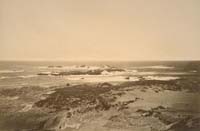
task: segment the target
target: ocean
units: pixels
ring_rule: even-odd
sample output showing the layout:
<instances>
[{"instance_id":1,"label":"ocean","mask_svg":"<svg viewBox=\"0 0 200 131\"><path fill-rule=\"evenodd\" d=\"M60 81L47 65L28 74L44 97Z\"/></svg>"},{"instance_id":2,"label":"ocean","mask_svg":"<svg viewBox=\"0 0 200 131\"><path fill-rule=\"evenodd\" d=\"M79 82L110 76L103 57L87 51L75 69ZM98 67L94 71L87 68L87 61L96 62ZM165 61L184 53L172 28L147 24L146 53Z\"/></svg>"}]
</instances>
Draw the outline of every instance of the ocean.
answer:
<instances>
[{"instance_id":1,"label":"ocean","mask_svg":"<svg viewBox=\"0 0 200 131\"><path fill-rule=\"evenodd\" d=\"M133 61L119 62L64 62L57 62L25 61L0 61L0 88L14 88L26 86L39 86L46 87L66 84L67 83L94 82L109 82L132 81L136 81L143 76L146 79L155 79L160 80L177 79L183 76L199 75L200 71L200 61L145 61L137 62ZM57 75L50 74L53 73L75 71L95 70L102 69L102 72L106 66L119 69L123 69L123 71L119 71L103 72L97 75L81 74ZM45 75L38 75L42 73ZM128 79L124 79L128 77Z\"/></svg>"}]
</instances>

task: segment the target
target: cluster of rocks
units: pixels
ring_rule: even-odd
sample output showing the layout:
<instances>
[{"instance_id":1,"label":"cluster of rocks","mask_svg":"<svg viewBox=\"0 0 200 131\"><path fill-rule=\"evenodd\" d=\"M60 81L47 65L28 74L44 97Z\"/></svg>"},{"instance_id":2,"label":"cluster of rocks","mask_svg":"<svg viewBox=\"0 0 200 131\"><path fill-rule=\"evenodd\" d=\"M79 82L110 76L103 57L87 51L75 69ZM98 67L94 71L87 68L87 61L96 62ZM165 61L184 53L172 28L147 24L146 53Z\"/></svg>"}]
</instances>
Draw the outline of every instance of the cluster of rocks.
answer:
<instances>
[{"instance_id":1,"label":"cluster of rocks","mask_svg":"<svg viewBox=\"0 0 200 131\"><path fill-rule=\"evenodd\" d=\"M100 75L104 72L121 72L125 71L124 69L112 67L107 68L94 69L80 70L70 70L66 71L54 72L41 72L37 74L39 75L45 75L60 76L75 75ZM59 68L61 68L60 65ZM55 66L51 67L52 68Z\"/></svg>"},{"instance_id":2,"label":"cluster of rocks","mask_svg":"<svg viewBox=\"0 0 200 131\"><path fill-rule=\"evenodd\" d=\"M165 90L177 91L180 91L185 90L189 92L196 92L194 93L200 92L200 77L190 77L184 78L183 76L183 78L175 80L166 81L158 80L144 80L125 82L120 84L120 87L124 87L139 86L151 88L154 86L160 87L160 90L157 92Z\"/></svg>"},{"instance_id":3,"label":"cluster of rocks","mask_svg":"<svg viewBox=\"0 0 200 131\"><path fill-rule=\"evenodd\" d=\"M27 87L25 86L21 88L4 89L1 89L0 91L0 95L3 96L7 97L6 96L10 97L19 96L24 96L29 94L29 96L32 92L33 93L37 94L39 92L43 92L44 90L44 89L38 86L27 86Z\"/></svg>"},{"instance_id":4,"label":"cluster of rocks","mask_svg":"<svg viewBox=\"0 0 200 131\"><path fill-rule=\"evenodd\" d=\"M149 110L138 109L137 112L141 114L142 117L153 117L157 118L166 125L164 131L187 131L189 130L196 131L200 129L200 117L192 115L181 115L175 110L168 108L166 108L162 106L158 106L158 107L153 108Z\"/></svg>"},{"instance_id":5,"label":"cluster of rocks","mask_svg":"<svg viewBox=\"0 0 200 131\"><path fill-rule=\"evenodd\" d=\"M109 108L114 108L120 111L126 109L128 104L133 103L139 99L140 98L134 98L136 99L122 102L116 102L116 99L122 95L123 95L123 92L115 93L112 91L116 91L120 89L120 87L119 86L115 86L109 83L104 82L106 83L92 84L85 84L72 86L68 86L64 88L57 89L56 88L54 93L50 94L47 98L39 101L35 103L35 106L42 108L48 108L50 112L55 112L66 111L70 112L68 116L70 117L74 114L79 113L85 113L91 111L105 111L111 109Z\"/></svg>"},{"instance_id":6,"label":"cluster of rocks","mask_svg":"<svg viewBox=\"0 0 200 131\"><path fill-rule=\"evenodd\" d=\"M104 94L108 92L114 87L107 83L102 83L104 84L90 85L85 85L87 84L71 86L64 88L56 89L54 93L50 94L46 99L38 101L38 102L34 104L39 107L45 107L51 109L55 111L68 110L72 109L77 108L88 105L88 109L84 109L87 110L89 110L93 108L98 109L109 109L109 107L108 100L103 100L106 98L103 98L102 94Z\"/></svg>"}]
</instances>

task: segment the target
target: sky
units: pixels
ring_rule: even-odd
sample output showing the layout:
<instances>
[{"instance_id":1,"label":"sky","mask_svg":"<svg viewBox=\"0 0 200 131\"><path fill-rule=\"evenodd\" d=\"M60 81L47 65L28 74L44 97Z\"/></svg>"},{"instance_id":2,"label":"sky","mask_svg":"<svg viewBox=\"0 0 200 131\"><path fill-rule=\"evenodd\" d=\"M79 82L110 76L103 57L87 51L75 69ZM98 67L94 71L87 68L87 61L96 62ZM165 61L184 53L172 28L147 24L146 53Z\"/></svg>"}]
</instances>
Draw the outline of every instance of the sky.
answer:
<instances>
[{"instance_id":1,"label":"sky","mask_svg":"<svg viewBox=\"0 0 200 131\"><path fill-rule=\"evenodd\" d=\"M200 60L200 0L0 0L0 60L68 60L72 61L85 60L115 60L113 61L122 60Z\"/></svg>"}]
</instances>

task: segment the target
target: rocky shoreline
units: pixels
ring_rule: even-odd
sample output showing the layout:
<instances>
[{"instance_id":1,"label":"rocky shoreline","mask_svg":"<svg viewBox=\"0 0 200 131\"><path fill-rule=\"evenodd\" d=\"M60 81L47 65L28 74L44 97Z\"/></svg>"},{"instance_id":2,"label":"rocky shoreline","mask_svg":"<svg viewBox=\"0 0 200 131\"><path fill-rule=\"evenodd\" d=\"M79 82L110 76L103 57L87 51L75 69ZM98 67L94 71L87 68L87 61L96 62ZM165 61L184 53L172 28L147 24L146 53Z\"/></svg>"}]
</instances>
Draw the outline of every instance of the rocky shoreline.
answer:
<instances>
[{"instance_id":1,"label":"rocky shoreline","mask_svg":"<svg viewBox=\"0 0 200 131\"><path fill-rule=\"evenodd\" d=\"M62 86L56 86L47 88L37 87L27 87L12 89L0 89L0 95L1 103L0 101L1 112L5 112L0 114L0 128L4 131L11 131L22 130L26 131L30 130L47 131L98 131L102 130L107 131L116 131L121 130L128 131L132 130L143 131L196 131L200 130L200 107L199 103L200 99L200 92L199 88L200 84L199 78L196 77L192 78L166 81L150 80L151 81L142 80L134 82L126 82L115 84L105 82L103 83L89 83L74 85L67 84ZM17 120L17 124L14 124Z\"/></svg>"}]
</instances>

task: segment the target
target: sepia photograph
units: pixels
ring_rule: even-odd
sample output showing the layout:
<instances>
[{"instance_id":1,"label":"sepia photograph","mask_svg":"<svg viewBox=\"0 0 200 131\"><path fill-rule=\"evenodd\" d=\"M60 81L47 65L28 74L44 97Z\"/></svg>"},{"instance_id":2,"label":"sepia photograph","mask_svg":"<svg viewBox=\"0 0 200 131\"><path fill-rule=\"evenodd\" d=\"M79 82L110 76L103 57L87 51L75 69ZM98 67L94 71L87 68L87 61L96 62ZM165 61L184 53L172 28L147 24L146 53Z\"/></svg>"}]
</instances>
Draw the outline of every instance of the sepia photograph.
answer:
<instances>
[{"instance_id":1,"label":"sepia photograph","mask_svg":"<svg viewBox=\"0 0 200 131\"><path fill-rule=\"evenodd\" d=\"M0 0L0 131L200 131L200 0Z\"/></svg>"}]
</instances>

